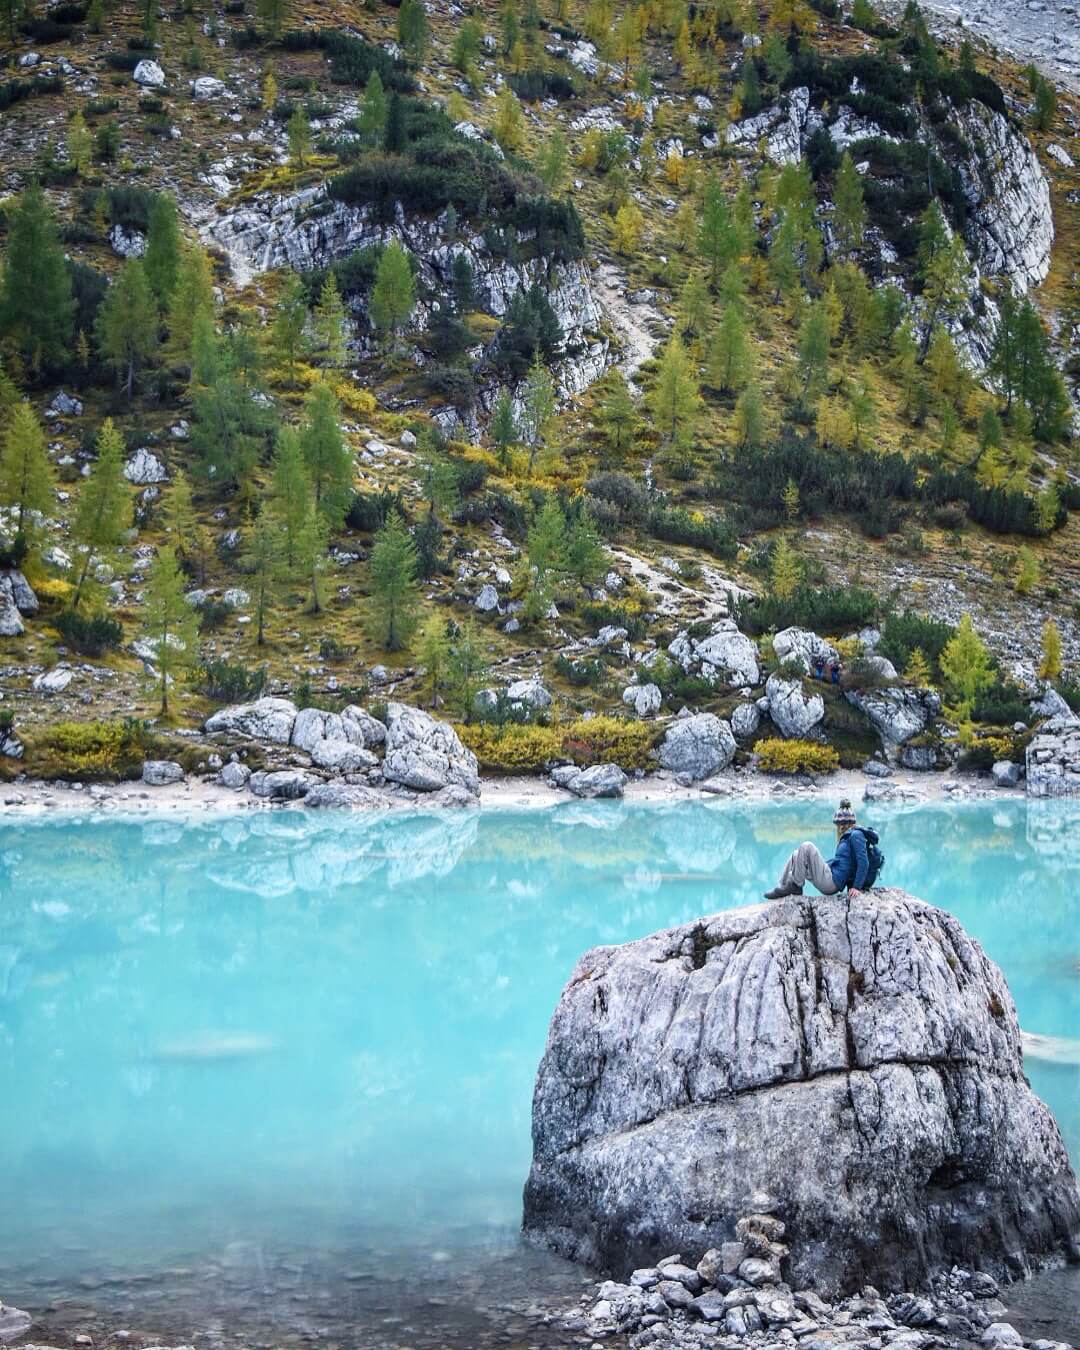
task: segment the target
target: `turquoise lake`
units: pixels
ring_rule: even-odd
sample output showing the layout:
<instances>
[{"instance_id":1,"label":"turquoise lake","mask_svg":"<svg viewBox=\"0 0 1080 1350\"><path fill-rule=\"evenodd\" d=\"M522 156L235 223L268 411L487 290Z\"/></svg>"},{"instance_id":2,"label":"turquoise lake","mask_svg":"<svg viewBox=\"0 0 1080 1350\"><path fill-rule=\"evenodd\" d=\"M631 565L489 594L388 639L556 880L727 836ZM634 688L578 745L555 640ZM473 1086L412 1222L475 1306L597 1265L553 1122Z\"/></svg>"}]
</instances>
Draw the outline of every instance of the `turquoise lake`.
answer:
<instances>
[{"instance_id":1,"label":"turquoise lake","mask_svg":"<svg viewBox=\"0 0 1080 1350\"><path fill-rule=\"evenodd\" d=\"M176 818L0 818L0 1128L5 1223L0 1224L0 1298L25 1307L143 1318L186 1328L200 1290L226 1320L285 1298L296 1318L323 1326L321 1295L382 1329L356 1344L422 1344L377 1290L399 1260L421 1261L451 1303L480 1257L505 1274L502 1289L580 1291L583 1275L550 1258L523 1254L515 1236L530 1153L531 1090L551 1011L576 958L592 944L621 942L704 913L758 901L789 850L806 837L828 847L832 802L740 806L714 802L656 806L572 803L544 812L369 816L284 811ZM883 879L953 911L1005 970L1025 1031L1056 1039L1052 1059L1027 1060L1033 1087L1054 1109L1075 1161L1080 1155L1080 852L1077 808L1018 800L874 811L888 861ZM484 1344L493 1324L478 1306L489 1295L477 1274L461 1344ZM449 1345L454 1312L436 1300L431 1315Z\"/></svg>"}]
</instances>

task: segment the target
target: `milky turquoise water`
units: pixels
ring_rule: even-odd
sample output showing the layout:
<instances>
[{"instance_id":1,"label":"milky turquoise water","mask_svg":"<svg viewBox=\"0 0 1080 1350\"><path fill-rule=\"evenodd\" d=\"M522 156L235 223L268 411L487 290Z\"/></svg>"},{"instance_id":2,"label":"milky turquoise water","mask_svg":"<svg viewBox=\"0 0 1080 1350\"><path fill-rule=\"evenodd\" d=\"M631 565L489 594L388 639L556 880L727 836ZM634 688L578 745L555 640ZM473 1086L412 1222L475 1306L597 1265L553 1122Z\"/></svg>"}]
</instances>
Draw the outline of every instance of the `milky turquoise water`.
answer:
<instances>
[{"instance_id":1,"label":"milky turquoise water","mask_svg":"<svg viewBox=\"0 0 1080 1350\"><path fill-rule=\"evenodd\" d=\"M738 807L717 803L638 807L574 803L547 812L381 816L288 812L193 819L0 820L0 1153L5 1221L0 1224L0 1298L25 1305L82 1290L119 1288L127 1299L144 1279L174 1313L179 1289L230 1273L269 1299L296 1270L361 1289L404 1253L435 1273L462 1270L463 1252L514 1263L521 1188L529 1163L531 1089L550 1014L575 959L592 944L620 942L694 916L757 900L793 844L812 837L827 847L831 809L811 803ZM953 911L1005 969L1025 1030L1056 1038L1080 1038L1080 819L1054 804L1014 802L879 812L889 881ZM1032 1085L1054 1108L1075 1160L1080 1161L1080 1064L1028 1061ZM533 1267L533 1277L579 1286L560 1266Z\"/></svg>"}]
</instances>

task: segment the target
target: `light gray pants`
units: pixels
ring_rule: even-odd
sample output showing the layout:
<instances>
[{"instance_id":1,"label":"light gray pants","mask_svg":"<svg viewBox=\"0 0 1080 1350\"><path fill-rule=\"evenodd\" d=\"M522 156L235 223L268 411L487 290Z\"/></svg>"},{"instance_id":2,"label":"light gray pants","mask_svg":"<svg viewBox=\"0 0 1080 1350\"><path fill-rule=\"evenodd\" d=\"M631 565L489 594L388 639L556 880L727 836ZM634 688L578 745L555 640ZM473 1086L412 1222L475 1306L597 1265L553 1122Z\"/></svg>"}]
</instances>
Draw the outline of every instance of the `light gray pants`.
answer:
<instances>
[{"instance_id":1,"label":"light gray pants","mask_svg":"<svg viewBox=\"0 0 1080 1350\"><path fill-rule=\"evenodd\" d=\"M791 855L780 878L780 885L787 887L803 887L808 880L824 895L835 895L838 890L830 870L822 854L813 842L804 842Z\"/></svg>"}]
</instances>

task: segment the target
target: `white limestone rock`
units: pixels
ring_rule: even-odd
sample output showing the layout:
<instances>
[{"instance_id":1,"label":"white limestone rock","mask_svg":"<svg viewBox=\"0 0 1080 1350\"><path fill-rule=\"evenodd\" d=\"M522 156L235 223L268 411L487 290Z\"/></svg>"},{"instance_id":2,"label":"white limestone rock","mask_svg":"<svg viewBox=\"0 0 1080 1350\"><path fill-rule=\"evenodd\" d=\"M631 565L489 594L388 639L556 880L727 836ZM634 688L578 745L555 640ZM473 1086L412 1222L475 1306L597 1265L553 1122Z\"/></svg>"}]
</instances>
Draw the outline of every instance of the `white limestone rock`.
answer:
<instances>
[{"instance_id":1,"label":"white limestone rock","mask_svg":"<svg viewBox=\"0 0 1080 1350\"><path fill-rule=\"evenodd\" d=\"M819 693L807 695L801 679L784 677L775 672L767 681L765 696L767 700L769 716L778 731L785 738L805 738L825 717L824 701Z\"/></svg>"},{"instance_id":2,"label":"white limestone rock","mask_svg":"<svg viewBox=\"0 0 1080 1350\"><path fill-rule=\"evenodd\" d=\"M424 711L391 701L387 706L386 743L383 773L387 779L418 791L434 793L455 783L474 795L479 793L479 775L476 756L464 747L453 728Z\"/></svg>"},{"instance_id":3,"label":"white limestone rock","mask_svg":"<svg viewBox=\"0 0 1080 1350\"><path fill-rule=\"evenodd\" d=\"M661 766L680 776L696 781L706 779L728 767L734 758L737 747L729 724L712 713L701 713L674 721L669 727L659 748L658 757Z\"/></svg>"},{"instance_id":4,"label":"white limestone rock","mask_svg":"<svg viewBox=\"0 0 1080 1350\"><path fill-rule=\"evenodd\" d=\"M280 744L289 744L298 712L295 704L286 698L267 696L250 703L229 706L214 713L206 722L204 728L208 733L221 733L232 737L265 741Z\"/></svg>"}]
</instances>

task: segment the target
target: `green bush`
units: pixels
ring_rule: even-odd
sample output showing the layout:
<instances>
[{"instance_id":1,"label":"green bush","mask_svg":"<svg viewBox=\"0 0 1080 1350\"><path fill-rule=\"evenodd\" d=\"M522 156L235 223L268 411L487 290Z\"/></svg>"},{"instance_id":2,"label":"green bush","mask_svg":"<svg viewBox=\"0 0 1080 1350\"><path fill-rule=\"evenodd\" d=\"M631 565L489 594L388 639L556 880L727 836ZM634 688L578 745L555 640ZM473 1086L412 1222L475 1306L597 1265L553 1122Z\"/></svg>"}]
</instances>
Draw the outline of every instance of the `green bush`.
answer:
<instances>
[{"instance_id":1,"label":"green bush","mask_svg":"<svg viewBox=\"0 0 1080 1350\"><path fill-rule=\"evenodd\" d=\"M267 671L264 666L253 670L241 664L219 659L204 663L201 669L200 688L206 696L216 701L228 703L246 702L256 699L261 695L266 685Z\"/></svg>"},{"instance_id":2,"label":"green bush","mask_svg":"<svg viewBox=\"0 0 1080 1350\"><path fill-rule=\"evenodd\" d=\"M46 730L40 738L35 738L32 749L32 766L37 775L44 778L124 778L136 776L154 744L144 721L133 717L120 720L98 720L85 723L61 722Z\"/></svg>"},{"instance_id":3,"label":"green bush","mask_svg":"<svg viewBox=\"0 0 1080 1350\"><path fill-rule=\"evenodd\" d=\"M878 603L873 593L858 587L816 587L801 585L788 598L765 595L755 602L742 602L736 605L735 617L741 629L752 635L775 631L792 626L804 627L820 634L840 634L865 626L874 620Z\"/></svg>"},{"instance_id":4,"label":"green bush","mask_svg":"<svg viewBox=\"0 0 1080 1350\"><path fill-rule=\"evenodd\" d=\"M60 613L54 620L54 625L67 644L80 654L97 657L119 646L123 638L123 629L119 622L103 614L85 616L74 610L69 609Z\"/></svg>"},{"instance_id":5,"label":"green bush","mask_svg":"<svg viewBox=\"0 0 1080 1350\"><path fill-rule=\"evenodd\" d=\"M941 676L938 662L942 652L955 633L953 626L917 613L909 608L901 614L889 614L883 626L881 639L876 649L877 653L890 661L902 676L915 649L920 649L936 676Z\"/></svg>"}]
</instances>

